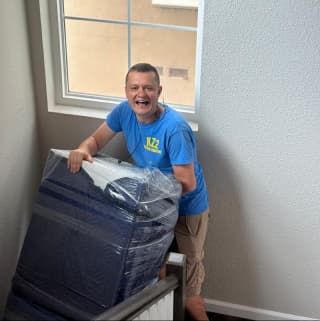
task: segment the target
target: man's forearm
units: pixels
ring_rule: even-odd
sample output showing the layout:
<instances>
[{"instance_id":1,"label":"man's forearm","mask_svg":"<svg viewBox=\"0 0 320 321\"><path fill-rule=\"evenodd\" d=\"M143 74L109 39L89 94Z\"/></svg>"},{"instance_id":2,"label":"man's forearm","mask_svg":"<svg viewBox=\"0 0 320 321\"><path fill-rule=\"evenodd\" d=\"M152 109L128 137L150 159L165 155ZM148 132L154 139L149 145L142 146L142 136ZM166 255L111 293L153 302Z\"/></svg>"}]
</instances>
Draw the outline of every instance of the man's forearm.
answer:
<instances>
[{"instance_id":1,"label":"man's forearm","mask_svg":"<svg viewBox=\"0 0 320 321\"><path fill-rule=\"evenodd\" d=\"M79 146L78 149L79 149L91 155L92 156L94 156L99 150L98 144L93 136L90 136L82 142Z\"/></svg>"}]
</instances>

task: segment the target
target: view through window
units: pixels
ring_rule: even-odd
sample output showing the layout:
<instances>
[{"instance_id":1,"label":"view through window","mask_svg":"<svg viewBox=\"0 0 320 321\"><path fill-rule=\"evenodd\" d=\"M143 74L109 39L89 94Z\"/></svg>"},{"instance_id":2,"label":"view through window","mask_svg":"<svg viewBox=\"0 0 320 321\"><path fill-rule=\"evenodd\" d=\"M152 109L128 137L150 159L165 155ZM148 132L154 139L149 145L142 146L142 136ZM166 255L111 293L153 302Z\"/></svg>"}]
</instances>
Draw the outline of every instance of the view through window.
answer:
<instances>
[{"instance_id":1,"label":"view through window","mask_svg":"<svg viewBox=\"0 0 320 321\"><path fill-rule=\"evenodd\" d=\"M166 103L193 108L195 101L195 81L197 26L197 5L195 0L74 0L60 0L62 28L64 39L64 54L67 92L75 94L79 93L91 95L99 95L117 98L124 98L124 77L130 65L140 62L149 62L158 68L163 86L163 93L160 100Z\"/></svg>"}]
</instances>

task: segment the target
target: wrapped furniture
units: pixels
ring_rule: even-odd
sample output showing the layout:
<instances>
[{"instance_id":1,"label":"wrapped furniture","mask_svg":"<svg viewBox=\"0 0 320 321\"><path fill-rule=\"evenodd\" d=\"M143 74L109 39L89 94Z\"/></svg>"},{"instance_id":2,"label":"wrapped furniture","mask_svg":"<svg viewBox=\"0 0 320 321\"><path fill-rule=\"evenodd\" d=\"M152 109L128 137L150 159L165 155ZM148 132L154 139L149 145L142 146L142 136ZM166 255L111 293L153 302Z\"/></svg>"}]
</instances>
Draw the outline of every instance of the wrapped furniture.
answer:
<instances>
[{"instance_id":1,"label":"wrapped furniture","mask_svg":"<svg viewBox=\"0 0 320 321\"><path fill-rule=\"evenodd\" d=\"M178 216L178 203L182 189L171 174L166 175L155 169L140 169L127 163L120 163L115 159L105 156L96 156L93 163L84 162L80 172L73 174L67 168L67 151L50 150L39 189L38 199L34 206L32 218L23 246L7 303L6 311L32 320L73 320L90 319L157 281L158 274L174 235L174 229Z\"/></svg>"}]
</instances>

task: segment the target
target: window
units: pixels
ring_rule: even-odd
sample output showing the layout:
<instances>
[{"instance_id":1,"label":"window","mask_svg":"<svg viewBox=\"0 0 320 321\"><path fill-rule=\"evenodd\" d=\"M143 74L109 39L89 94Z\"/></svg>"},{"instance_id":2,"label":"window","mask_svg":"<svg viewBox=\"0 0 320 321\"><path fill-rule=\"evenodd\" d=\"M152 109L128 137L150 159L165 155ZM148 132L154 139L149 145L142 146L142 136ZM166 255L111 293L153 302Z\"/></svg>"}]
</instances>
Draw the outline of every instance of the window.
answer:
<instances>
[{"instance_id":1,"label":"window","mask_svg":"<svg viewBox=\"0 0 320 321\"><path fill-rule=\"evenodd\" d=\"M54 75L55 81L57 100L59 104L92 107L111 108L125 98L124 91L124 77L129 67L138 62L151 62L159 71L163 88L163 93L159 100L167 103L189 116L196 115L197 105L197 97L199 90L200 56L199 31L201 15L199 15L198 1L191 0L56 0L48 0L51 19L51 30L53 34L53 55L55 59Z\"/></svg>"}]
</instances>

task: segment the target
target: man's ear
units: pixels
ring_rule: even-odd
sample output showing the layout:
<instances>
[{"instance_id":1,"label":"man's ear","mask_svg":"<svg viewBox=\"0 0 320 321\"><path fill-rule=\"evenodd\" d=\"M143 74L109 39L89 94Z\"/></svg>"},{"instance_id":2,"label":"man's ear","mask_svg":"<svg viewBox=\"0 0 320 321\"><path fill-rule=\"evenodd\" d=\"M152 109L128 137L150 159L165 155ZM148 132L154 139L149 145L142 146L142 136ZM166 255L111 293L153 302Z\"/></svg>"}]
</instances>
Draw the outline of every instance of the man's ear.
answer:
<instances>
[{"instance_id":1,"label":"man's ear","mask_svg":"<svg viewBox=\"0 0 320 321\"><path fill-rule=\"evenodd\" d=\"M162 86L160 84L158 92L158 98L161 94L162 90Z\"/></svg>"}]
</instances>

